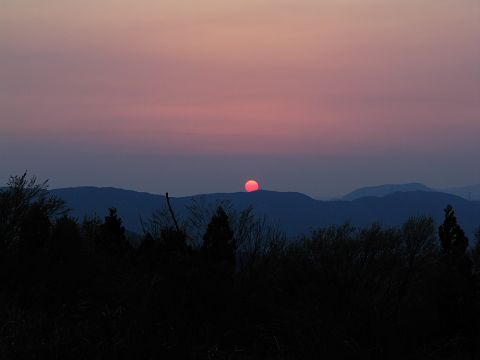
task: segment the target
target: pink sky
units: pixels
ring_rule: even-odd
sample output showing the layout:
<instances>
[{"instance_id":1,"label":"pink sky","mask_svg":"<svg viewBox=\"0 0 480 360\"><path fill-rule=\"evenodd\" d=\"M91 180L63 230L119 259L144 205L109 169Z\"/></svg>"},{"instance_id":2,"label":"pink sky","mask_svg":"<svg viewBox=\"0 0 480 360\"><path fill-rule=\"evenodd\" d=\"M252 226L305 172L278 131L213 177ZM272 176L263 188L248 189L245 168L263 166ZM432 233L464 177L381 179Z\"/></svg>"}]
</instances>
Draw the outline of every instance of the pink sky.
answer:
<instances>
[{"instance_id":1,"label":"pink sky","mask_svg":"<svg viewBox=\"0 0 480 360\"><path fill-rule=\"evenodd\" d=\"M111 150L136 154L171 155L322 156L416 153L441 153L448 147L464 153L479 151L480 117L480 3L476 0L250 0L238 1L216 0L193 1L117 0L3 0L0 12L0 135L15 147L33 139L40 144L68 144L79 149L107 145Z\"/></svg>"}]
</instances>

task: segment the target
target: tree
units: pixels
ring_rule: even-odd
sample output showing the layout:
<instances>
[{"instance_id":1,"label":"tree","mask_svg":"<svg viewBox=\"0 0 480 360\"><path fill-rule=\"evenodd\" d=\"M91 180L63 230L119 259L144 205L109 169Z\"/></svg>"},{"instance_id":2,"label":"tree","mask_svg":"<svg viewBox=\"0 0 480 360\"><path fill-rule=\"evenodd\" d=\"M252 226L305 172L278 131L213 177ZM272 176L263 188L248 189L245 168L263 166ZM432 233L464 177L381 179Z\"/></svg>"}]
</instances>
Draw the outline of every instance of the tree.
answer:
<instances>
[{"instance_id":1,"label":"tree","mask_svg":"<svg viewBox=\"0 0 480 360\"><path fill-rule=\"evenodd\" d=\"M47 213L42 208L38 203L33 203L28 209L22 219L20 227L18 247L22 254L34 254L39 252L49 237L51 228L51 223Z\"/></svg>"},{"instance_id":2,"label":"tree","mask_svg":"<svg viewBox=\"0 0 480 360\"><path fill-rule=\"evenodd\" d=\"M475 234L476 240L475 246L473 247L471 255L473 260L474 268L475 273L480 273L480 227Z\"/></svg>"},{"instance_id":3,"label":"tree","mask_svg":"<svg viewBox=\"0 0 480 360\"><path fill-rule=\"evenodd\" d=\"M445 215L444 222L439 228L439 235L442 248L445 253L452 253L460 255L465 253L465 252L468 247L468 239L465 234L462 228L458 225L457 220L454 209L450 204L444 209Z\"/></svg>"},{"instance_id":4,"label":"tree","mask_svg":"<svg viewBox=\"0 0 480 360\"><path fill-rule=\"evenodd\" d=\"M13 176L8 180L6 189L0 192L0 256L6 252L13 244L17 244L21 236L25 239L32 236L36 236L39 242L38 235L33 234L34 231L40 231L39 227L42 223L46 226L47 219L51 222L52 218L62 213L66 212L65 202L57 197L51 196L48 192L48 181L38 184L35 176L28 177L26 172L20 176ZM28 228L34 223L33 228Z\"/></svg>"},{"instance_id":5,"label":"tree","mask_svg":"<svg viewBox=\"0 0 480 360\"><path fill-rule=\"evenodd\" d=\"M76 220L67 215L64 215L57 219L53 227L49 251L53 257L62 262L67 261L72 258L77 256L81 250L81 239L79 226Z\"/></svg>"},{"instance_id":6,"label":"tree","mask_svg":"<svg viewBox=\"0 0 480 360\"><path fill-rule=\"evenodd\" d=\"M201 250L204 255L204 265L202 273L201 283L202 283L199 301L199 305L203 314L205 323L212 330L206 333L207 341L212 344L218 344L221 334L225 333L229 321L226 316L228 308L232 301L233 281L233 276L235 269L235 244L234 235L230 223L228 215L220 205L212 218L203 237L203 245Z\"/></svg>"},{"instance_id":7,"label":"tree","mask_svg":"<svg viewBox=\"0 0 480 360\"><path fill-rule=\"evenodd\" d=\"M443 324L440 328L446 336L457 336L459 335L470 337L473 330L474 322L471 315L473 311L476 301L475 292L475 284L472 271L473 265L471 260L466 252L468 245L468 240L462 228L458 225L454 210L449 204L445 210L445 218L443 223L439 228L439 234L441 245L443 250L443 254L437 274L437 300L440 312L442 314Z\"/></svg>"},{"instance_id":8,"label":"tree","mask_svg":"<svg viewBox=\"0 0 480 360\"><path fill-rule=\"evenodd\" d=\"M402 227L402 233L404 256L405 275L403 280L401 283L399 294L403 294L407 289L413 279L412 279L415 274L421 273L420 268L426 268L429 264L433 262L437 254L435 240L435 234L434 219L424 216L410 218Z\"/></svg>"},{"instance_id":9,"label":"tree","mask_svg":"<svg viewBox=\"0 0 480 360\"><path fill-rule=\"evenodd\" d=\"M417 259L432 256L435 254L435 233L434 220L429 217L419 216L421 217L411 217L402 227L402 235L405 247L405 253L409 266L413 264Z\"/></svg>"},{"instance_id":10,"label":"tree","mask_svg":"<svg viewBox=\"0 0 480 360\"><path fill-rule=\"evenodd\" d=\"M235 265L235 243L232 229L231 229L228 216L222 207L220 205L212 218L203 237L203 245L202 249L211 263L225 263L230 265L233 273Z\"/></svg>"},{"instance_id":11,"label":"tree","mask_svg":"<svg viewBox=\"0 0 480 360\"><path fill-rule=\"evenodd\" d=\"M122 224L122 219L117 214L117 210L114 208L110 208L109 213L105 218L103 223L99 226L99 232L96 241L96 251L101 254L106 255L125 253L128 250L129 246L125 233L125 228Z\"/></svg>"},{"instance_id":12,"label":"tree","mask_svg":"<svg viewBox=\"0 0 480 360\"><path fill-rule=\"evenodd\" d=\"M57 219L53 227L48 249L49 257L49 277L57 300L66 301L68 299L72 300L82 284L82 279L86 279L85 268L86 259L79 226L76 220L66 215Z\"/></svg>"},{"instance_id":13,"label":"tree","mask_svg":"<svg viewBox=\"0 0 480 360\"><path fill-rule=\"evenodd\" d=\"M187 249L185 233L181 230L177 230L176 228L168 227L162 229L161 232L162 245L166 251L175 251L182 252Z\"/></svg>"}]
</instances>

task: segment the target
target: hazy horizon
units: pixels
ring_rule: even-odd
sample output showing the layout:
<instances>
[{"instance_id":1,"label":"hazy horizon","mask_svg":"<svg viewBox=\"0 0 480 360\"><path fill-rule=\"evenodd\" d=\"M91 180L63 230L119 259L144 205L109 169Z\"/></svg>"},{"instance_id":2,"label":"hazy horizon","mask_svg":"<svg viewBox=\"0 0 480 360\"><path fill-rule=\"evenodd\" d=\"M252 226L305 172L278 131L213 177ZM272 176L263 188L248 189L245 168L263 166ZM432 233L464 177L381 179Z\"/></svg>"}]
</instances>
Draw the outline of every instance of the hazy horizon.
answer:
<instances>
[{"instance_id":1,"label":"hazy horizon","mask_svg":"<svg viewBox=\"0 0 480 360\"><path fill-rule=\"evenodd\" d=\"M232 172L231 176L232 180L230 184L208 185L207 177L201 178L199 182L196 186L197 191L190 192L178 190L187 187L191 187L191 182L187 179L175 184L176 179L172 176L162 180L166 183L163 186L155 184L155 181L145 182L141 185L118 180L110 182L106 181L82 182L75 179L68 180L65 176L61 182L43 173L39 174L27 169L21 170L19 167L17 172L0 179L0 186L5 185L11 175L22 175L26 170L29 176L36 176L39 182L47 180L49 189L57 189L81 187L109 187L161 195L169 192L170 196L177 197L189 196L203 194L244 192L244 182L251 178L246 178L242 181L236 181L236 174ZM469 186L480 185L479 183L472 182L468 183L455 183L439 182L438 185L413 179L404 178L404 181L365 182L361 183L354 181L348 181L349 179L345 177L340 192L330 189L336 189L340 179L330 176L328 181L323 182L329 185L330 193L325 190L322 193L322 187L317 192L315 186L306 191L299 190L300 186L293 184L288 184L283 181L277 182L281 185L274 186L267 182L260 182L260 190L287 192L300 192L313 198L322 199L333 199L341 197L351 192L361 188L388 185L401 185L417 183L422 184L434 190L444 190ZM152 171L152 176L160 174ZM282 159L277 159L278 161L283 163ZM348 173L347 168L343 172ZM90 178L87 175L85 179ZM388 177L384 179L392 179ZM256 179L260 181L258 177Z\"/></svg>"},{"instance_id":2,"label":"hazy horizon","mask_svg":"<svg viewBox=\"0 0 480 360\"><path fill-rule=\"evenodd\" d=\"M246 179L256 178L264 189L301 192L317 197L337 196L362 186L389 183L421 182L436 188L480 183L480 168L474 163L480 150L480 45L480 2L469 0L391 0L255 1L236 2L209 0L199 3L188 0L165 1L89 0L56 1L6 0L1 3L0 21L0 181L28 170L42 179L49 178L53 187L86 185L119 187L158 193L169 192L179 196L198 193L241 191Z\"/></svg>"}]
</instances>

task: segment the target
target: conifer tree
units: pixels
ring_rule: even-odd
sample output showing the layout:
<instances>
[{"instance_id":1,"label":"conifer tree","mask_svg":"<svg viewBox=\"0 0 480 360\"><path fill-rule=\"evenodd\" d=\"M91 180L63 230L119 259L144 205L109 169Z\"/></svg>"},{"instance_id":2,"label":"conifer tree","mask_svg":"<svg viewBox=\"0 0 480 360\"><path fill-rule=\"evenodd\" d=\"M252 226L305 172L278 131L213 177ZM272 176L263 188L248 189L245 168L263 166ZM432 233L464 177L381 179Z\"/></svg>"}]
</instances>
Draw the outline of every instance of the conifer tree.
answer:
<instances>
[{"instance_id":1,"label":"conifer tree","mask_svg":"<svg viewBox=\"0 0 480 360\"><path fill-rule=\"evenodd\" d=\"M125 228L122 224L122 219L119 217L115 208L109 208L109 214L104 218L104 223L99 226L99 232L96 241L96 249L98 253L105 255L117 254L126 252L128 248L128 244L125 233Z\"/></svg>"},{"instance_id":2,"label":"conifer tree","mask_svg":"<svg viewBox=\"0 0 480 360\"><path fill-rule=\"evenodd\" d=\"M210 261L214 263L225 262L231 264L234 269L235 263L235 243L232 229L231 228L228 216L222 207L220 205L211 220L209 224L206 232L203 238L203 250Z\"/></svg>"},{"instance_id":3,"label":"conifer tree","mask_svg":"<svg viewBox=\"0 0 480 360\"><path fill-rule=\"evenodd\" d=\"M468 246L468 239L465 234L462 228L458 225L457 220L454 209L450 204L444 209L445 215L444 222L439 228L439 236L443 251L448 254L449 253L457 254L459 255L464 254Z\"/></svg>"}]
</instances>

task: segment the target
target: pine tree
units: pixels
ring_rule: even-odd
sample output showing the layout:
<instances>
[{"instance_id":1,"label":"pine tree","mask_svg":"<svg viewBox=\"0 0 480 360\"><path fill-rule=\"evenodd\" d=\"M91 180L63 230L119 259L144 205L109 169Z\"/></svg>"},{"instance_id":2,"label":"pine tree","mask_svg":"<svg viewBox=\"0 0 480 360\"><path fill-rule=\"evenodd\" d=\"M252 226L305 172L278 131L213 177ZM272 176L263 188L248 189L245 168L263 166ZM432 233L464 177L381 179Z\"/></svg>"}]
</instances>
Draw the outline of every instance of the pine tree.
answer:
<instances>
[{"instance_id":1,"label":"pine tree","mask_svg":"<svg viewBox=\"0 0 480 360\"><path fill-rule=\"evenodd\" d=\"M462 228L458 225L454 210L449 204L445 210L445 218L443 223L439 228L439 235L441 244L443 251L443 257L440 263L438 283L438 295L437 299L442 315L443 323L441 328L445 336L457 336L461 334L468 337L471 333L473 324L471 314L473 312L475 301L475 289L472 270L473 264L466 251L468 247L468 240Z\"/></svg>"},{"instance_id":2,"label":"pine tree","mask_svg":"<svg viewBox=\"0 0 480 360\"><path fill-rule=\"evenodd\" d=\"M465 252L468 247L468 239L465 234L462 228L458 225L457 220L454 209L451 205L448 205L446 209L444 210L445 214L445 218L443 224L439 228L439 235L442 248L445 253L451 253L459 255L465 254Z\"/></svg>"},{"instance_id":3,"label":"pine tree","mask_svg":"<svg viewBox=\"0 0 480 360\"><path fill-rule=\"evenodd\" d=\"M227 263L231 265L233 270L235 266L235 243L232 229L230 225L228 216L222 207L218 207L216 214L212 218L209 224L206 232L203 238L203 250L209 260L213 263Z\"/></svg>"},{"instance_id":4,"label":"pine tree","mask_svg":"<svg viewBox=\"0 0 480 360\"><path fill-rule=\"evenodd\" d=\"M218 344L219 340L229 326L229 320L226 316L227 310L230 305L232 300L233 284L233 276L235 269L235 242L228 216L222 207L218 207L217 211L212 218L203 237L203 245L202 250L205 260L202 277L202 289L199 302L203 312L204 320L210 326L210 330L206 335L209 342Z\"/></svg>"},{"instance_id":5,"label":"pine tree","mask_svg":"<svg viewBox=\"0 0 480 360\"><path fill-rule=\"evenodd\" d=\"M117 254L127 252L129 245L125 233L125 228L122 224L122 219L119 217L115 208L109 208L109 215L104 218L104 223L99 226L99 233L96 242L96 251L101 254L106 255Z\"/></svg>"}]
</instances>

